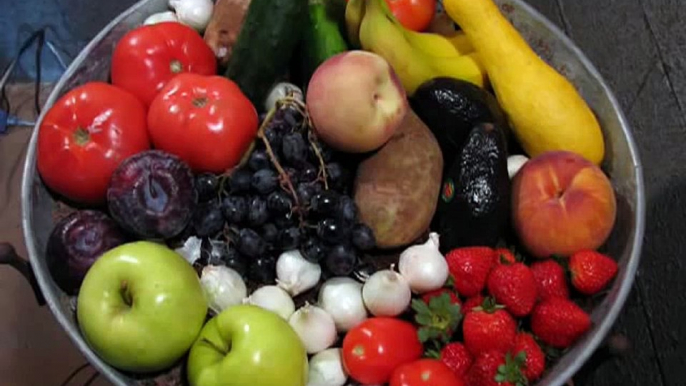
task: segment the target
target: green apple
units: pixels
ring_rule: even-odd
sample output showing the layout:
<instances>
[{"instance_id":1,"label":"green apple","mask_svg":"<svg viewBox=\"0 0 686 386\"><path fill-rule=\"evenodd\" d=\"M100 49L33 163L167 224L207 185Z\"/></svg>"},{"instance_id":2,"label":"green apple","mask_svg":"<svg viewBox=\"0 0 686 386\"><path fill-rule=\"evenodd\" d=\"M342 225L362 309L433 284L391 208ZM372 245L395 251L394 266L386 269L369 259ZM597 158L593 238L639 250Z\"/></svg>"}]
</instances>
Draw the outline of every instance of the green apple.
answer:
<instances>
[{"instance_id":1,"label":"green apple","mask_svg":"<svg viewBox=\"0 0 686 386\"><path fill-rule=\"evenodd\" d=\"M206 324L190 351L187 364L188 378L191 386L305 386L307 382L308 370L307 353L299 337L286 321L275 313L256 306L246 304L229 307L213 318Z\"/></svg>"},{"instance_id":2,"label":"green apple","mask_svg":"<svg viewBox=\"0 0 686 386\"><path fill-rule=\"evenodd\" d=\"M139 241L120 245L103 254L87 272L79 292L77 304L77 318L82 333L88 343L105 362L119 369L138 373L158 371L169 367L186 353L198 336L207 315L207 304L196 271L180 255L163 245L146 241Z\"/></svg>"}]
</instances>

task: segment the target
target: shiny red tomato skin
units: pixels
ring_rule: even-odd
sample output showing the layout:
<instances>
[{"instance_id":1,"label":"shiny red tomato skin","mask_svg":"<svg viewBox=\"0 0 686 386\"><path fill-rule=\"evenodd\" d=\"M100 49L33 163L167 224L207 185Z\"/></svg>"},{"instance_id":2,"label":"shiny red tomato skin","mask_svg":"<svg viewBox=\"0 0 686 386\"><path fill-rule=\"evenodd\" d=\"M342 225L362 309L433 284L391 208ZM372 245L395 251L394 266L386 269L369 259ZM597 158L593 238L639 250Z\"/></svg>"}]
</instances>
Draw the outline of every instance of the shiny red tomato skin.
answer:
<instances>
[{"instance_id":1,"label":"shiny red tomato skin","mask_svg":"<svg viewBox=\"0 0 686 386\"><path fill-rule=\"evenodd\" d=\"M115 47L111 61L111 79L113 84L129 91L142 100L148 107L156 95L168 81L178 74L187 72L205 75L215 75L217 70L217 63L213 52L200 35L191 27L175 22L165 22L152 25L145 25L132 30L122 37Z\"/></svg>"},{"instance_id":2,"label":"shiny red tomato skin","mask_svg":"<svg viewBox=\"0 0 686 386\"><path fill-rule=\"evenodd\" d=\"M150 142L146 127L146 111L144 105L129 92L102 82L90 82L73 89L58 99L46 114L39 128L38 141L37 168L45 184L55 192L75 202L86 204L101 204L105 202L107 188L112 174L122 161L132 155L150 148Z\"/></svg>"},{"instance_id":3,"label":"shiny red tomato skin","mask_svg":"<svg viewBox=\"0 0 686 386\"><path fill-rule=\"evenodd\" d=\"M421 32L426 30L431 23L435 15L437 5L436 0L386 0L386 1L395 17L404 27L413 31Z\"/></svg>"},{"instance_id":4,"label":"shiny red tomato skin","mask_svg":"<svg viewBox=\"0 0 686 386\"><path fill-rule=\"evenodd\" d=\"M465 386L464 381L453 373L452 370L439 360L433 359L422 359L399 366L396 370L395 370L390 381L390 386Z\"/></svg>"},{"instance_id":5,"label":"shiny red tomato skin","mask_svg":"<svg viewBox=\"0 0 686 386\"><path fill-rule=\"evenodd\" d=\"M171 80L161 91L150 106L148 113L148 128L154 147L176 155L186 162L196 172L207 172L220 173L237 165L256 136L259 122L258 115L254 106L233 81L221 76L206 76L188 73L183 73Z\"/></svg>"},{"instance_id":6,"label":"shiny red tomato skin","mask_svg":"<svg viewBox=\"0 0 686 386\"><path fill-rule=\"evenodd\" d=\"M388 317L371 317L347 332L342 345L342 355L344 367L349 375L358 382L368 385L387 383L396 368L401 365L419 359L423 352L423 346L419 340L415 326L408 322Z\"/></svg>"}]
</instances>

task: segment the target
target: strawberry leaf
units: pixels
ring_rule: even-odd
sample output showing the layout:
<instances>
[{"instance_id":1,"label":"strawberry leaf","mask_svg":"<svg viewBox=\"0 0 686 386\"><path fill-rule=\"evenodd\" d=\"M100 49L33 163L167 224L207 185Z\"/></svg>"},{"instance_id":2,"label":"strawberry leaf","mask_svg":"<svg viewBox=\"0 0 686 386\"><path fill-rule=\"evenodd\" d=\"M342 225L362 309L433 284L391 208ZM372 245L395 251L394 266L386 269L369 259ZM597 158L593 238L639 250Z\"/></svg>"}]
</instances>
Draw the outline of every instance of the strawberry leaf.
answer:
<instances>
[{"instance_id":1,"label":"strawberry leaf","mask_svg":"<svg viewBox=\"0 0 686 386\"><path fill-rule=\"evenodd\" d=\"M455 285L455 281L452 275L449 275L444 285L444 287L446 287L453 290L456 290Z\"/></svg>"},{"instance_id":2,"label":"strawberry leaf","mask_svg":"<svg viewBox=\"0 0 686 386\"><path fill-rule=\"evenodd\" d=\"M428 349L425 354L425 357L430 358L436 359L440 359L441 356L440 351L433 349Z\"/></svg>"},{"instance_id":3,"label":"strawberry leaf","mask_svg":"<svg viewBox=\"0 0 686 386\"><path fill-rule=\"evenodd\" d=\"M427 342L430 338L431 340L431 329L427 328L420 328L418 331L418 339L423 343Z\"/></svg>"},{"instance_id":4,"label":"strawberry leaf","mask_svg":"<svg viewBox=\"0 0 686 386\"><path fill-rule=\"evenodd\" d=\"M414 311L419 314L419 313L426 314L430 313L430 310L428 305L423 301L418 299L414 299L411 303L411 306Z\"/></svg>"}]
</instances>

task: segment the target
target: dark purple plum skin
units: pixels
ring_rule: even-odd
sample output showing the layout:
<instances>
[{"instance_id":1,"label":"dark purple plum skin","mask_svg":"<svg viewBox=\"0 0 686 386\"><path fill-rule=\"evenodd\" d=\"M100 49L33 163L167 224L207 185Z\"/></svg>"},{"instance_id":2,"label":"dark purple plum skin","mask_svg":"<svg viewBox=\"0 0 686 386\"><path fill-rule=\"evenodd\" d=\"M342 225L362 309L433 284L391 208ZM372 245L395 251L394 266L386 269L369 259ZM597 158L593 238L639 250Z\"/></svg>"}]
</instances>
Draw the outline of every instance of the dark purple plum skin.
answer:
<instances>
[{"instance_id":1,"label":"dark purple plum skin","mask_svg":"<svg viewBox=\"0 0 686 386\"><path fill-rule=\"evenodd\" d=\"M138 237L146 239L169 239L182 232L189 222L198 200L197 193L194 188L194 179L190 167L177 156L158 150L149 150L132 156L123 161L113 173L107 193L108 208L113 218L125 229Z\"/></svg>"},{"instance_id":2,"label":"dark purple plum skin","mask_svg":"<svg viewBox=\"0 0 686 386\"><path fill-rule=\"evenodd\" d=\"M48 267L57 285L70 296L76 294L87 272L95 261L105 252L127 242L127 237L115 221L102 212L91 210L80 210L72 213L57 223L53 229L49 237L46 251Z\"/></svg>"}]
</instances>

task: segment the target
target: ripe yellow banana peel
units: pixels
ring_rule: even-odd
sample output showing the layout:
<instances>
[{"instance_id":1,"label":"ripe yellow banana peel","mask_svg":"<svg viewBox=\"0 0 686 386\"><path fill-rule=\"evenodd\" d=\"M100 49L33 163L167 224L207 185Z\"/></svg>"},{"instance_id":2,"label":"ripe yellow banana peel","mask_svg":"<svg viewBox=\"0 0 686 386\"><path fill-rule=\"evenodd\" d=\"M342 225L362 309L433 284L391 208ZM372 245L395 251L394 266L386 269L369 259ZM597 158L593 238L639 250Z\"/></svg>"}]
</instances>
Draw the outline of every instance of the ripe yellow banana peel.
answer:
<instances>
[{"instance_id":1,"label":"ripe yellow banana peel","mask_svg":"<svg viewBox=\"0 0 686 386\"><path fill-rule=\"evenodd\" d=\"M352 15L362 15L362 20L358 30L359 41L362 49L373 52L383 57L391 64L401 81L408 95L412 95L419 86L428 80L439 77L450 77L465 80L484 88L486 81L486 74L480 62L478 54L474 52L465 55L460 53L454 44L447 38L438 34L424 33L419 33L405 29L395 18L389 10L385 0L350 0L348 7L352 8L351 3L358 1L364 5L364 10L360 11L356 8L350 12L352 18L348 19L348 9L346 9L346 21L355 19ZM353 22L348 25L348 32L353 34L357 25ZM358 7L359 3L352 6Z\"/></svg>"}]
</instances>

